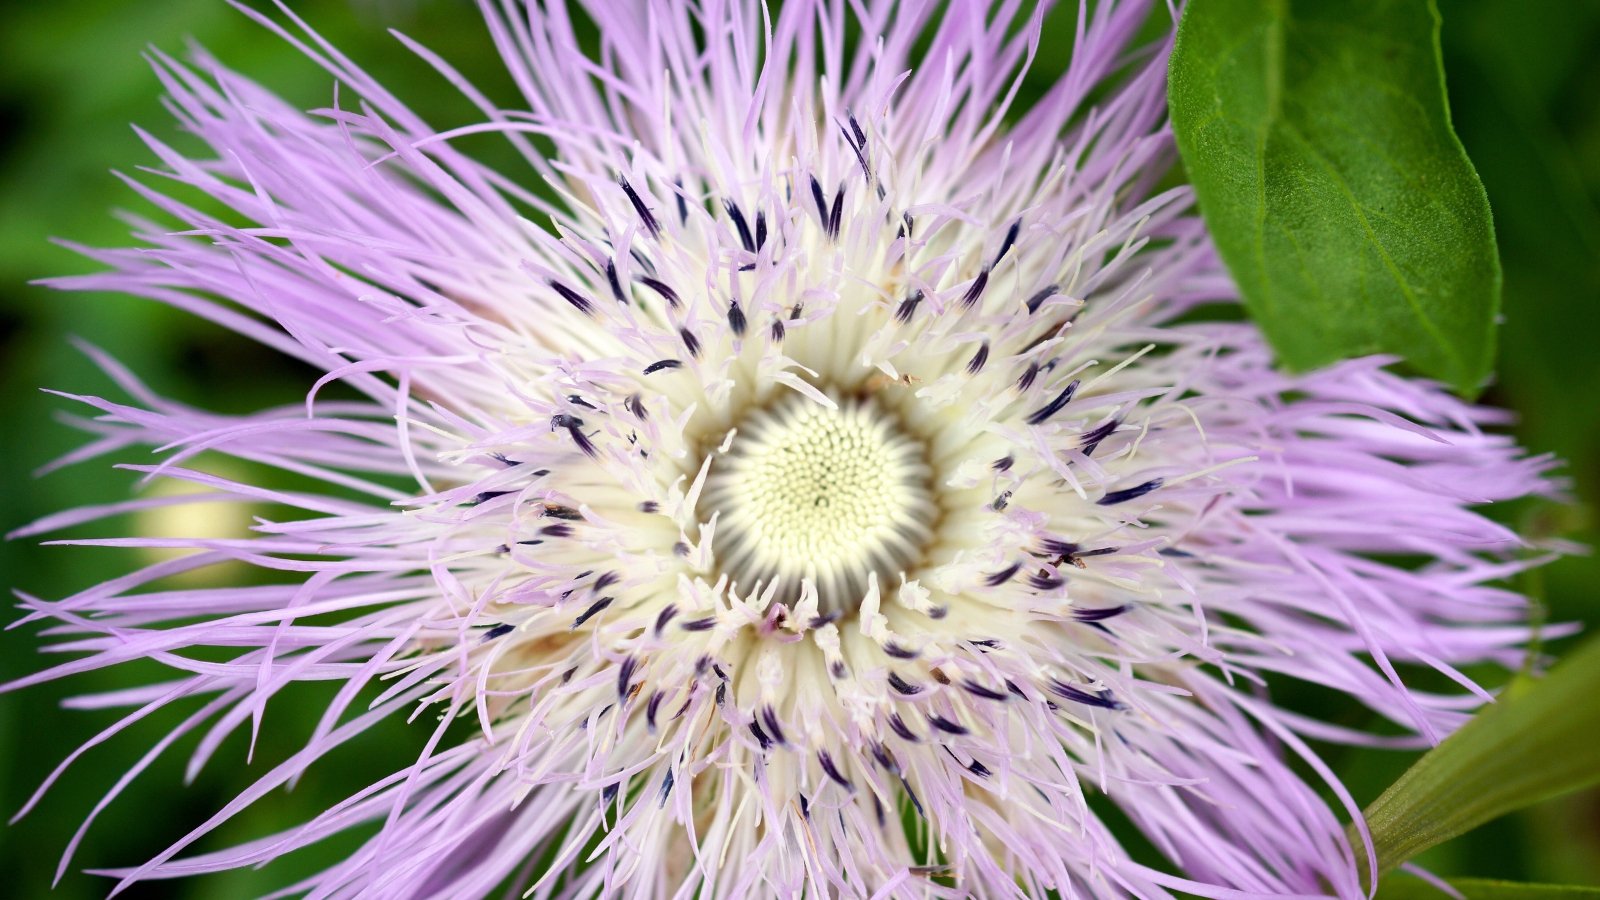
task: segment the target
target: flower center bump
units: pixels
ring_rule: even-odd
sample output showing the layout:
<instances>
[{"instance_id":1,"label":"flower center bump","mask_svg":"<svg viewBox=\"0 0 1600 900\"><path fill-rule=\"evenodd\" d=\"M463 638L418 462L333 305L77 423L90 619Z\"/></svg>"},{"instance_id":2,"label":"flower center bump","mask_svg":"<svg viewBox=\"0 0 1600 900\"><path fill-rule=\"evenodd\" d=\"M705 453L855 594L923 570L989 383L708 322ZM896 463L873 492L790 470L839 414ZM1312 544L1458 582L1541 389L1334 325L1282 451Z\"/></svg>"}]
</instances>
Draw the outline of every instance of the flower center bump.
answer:
<instances>
[{"instance_id":1,"label":"flower center bump","mask_svg":"<svg viewBox=\"0 0 1600 900\"><path fill-rule=\"evenodd\" d=\"M870 576L876 573L880 584L913 566L928 548L939 513L934 501L924 442L906 431L899 418L870 399L842 398L831 408L797 394L744 415L725 451L711 466L702 500L706 511L719 513L713 548L720 567L743 593L776 584L776 599L790 603L800 598L807 582L815 589L822 614L854 612L868 588Z\"/></svg>"}]
</instances>

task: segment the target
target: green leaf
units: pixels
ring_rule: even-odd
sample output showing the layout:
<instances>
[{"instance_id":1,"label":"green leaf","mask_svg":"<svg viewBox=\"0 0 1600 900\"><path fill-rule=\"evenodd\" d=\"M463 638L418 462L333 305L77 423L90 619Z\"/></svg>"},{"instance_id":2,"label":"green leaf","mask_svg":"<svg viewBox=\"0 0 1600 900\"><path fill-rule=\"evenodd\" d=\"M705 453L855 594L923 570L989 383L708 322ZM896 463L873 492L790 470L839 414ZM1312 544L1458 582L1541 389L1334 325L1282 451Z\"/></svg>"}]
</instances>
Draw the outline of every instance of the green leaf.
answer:
<instances>
[{"instance_id":1,"label":"green leaf","mask_svg":"<svg viewBox=\"0 0 1600 900\"><path fill-rule=\"evenodd\" d=\"M1600 640L1592 640L1565 658L1546 678L1515 681L1505 695L1424 756L1364 811L1382 875L1426 849L1502 814L1568 792L1600 783L1600 660ZM1352 832L1351 841L1360 851L1360 841Z\"/></svg>"},{"instance_id":2,"label":"green leaf","mask_svg":"<svg viewBox=\"0 0 1600 900\"><path fill-rule=\"evenodd\" d=\"M1592 900L1600 897L1600 888L1576 886L1530 884L1480 879L1449 879L1449 884L1468 900ZM1396 876L1382 880L1377 896L1381 900L1452 900L1451 895L1430 883L1415 877Z\"/></svg>"},{"instance_id":3,"label":"green leaf","mask_svg":"<svg viewBox=\"0 0 1600 900\"><path fill-rule=\"evenodd\" d=\"M1248 308L1285 364L1302 370L1373 352L1399 354L1419 370L1470 394L1482 386L1492 363L1502 275L1485 191L1451 126L1440 59L1438 14L1431 0L1193 0L1185 8L1171 62L1168 97L1178 146L1216 245L1238 284Z\"/></svg>"}]
</instances>

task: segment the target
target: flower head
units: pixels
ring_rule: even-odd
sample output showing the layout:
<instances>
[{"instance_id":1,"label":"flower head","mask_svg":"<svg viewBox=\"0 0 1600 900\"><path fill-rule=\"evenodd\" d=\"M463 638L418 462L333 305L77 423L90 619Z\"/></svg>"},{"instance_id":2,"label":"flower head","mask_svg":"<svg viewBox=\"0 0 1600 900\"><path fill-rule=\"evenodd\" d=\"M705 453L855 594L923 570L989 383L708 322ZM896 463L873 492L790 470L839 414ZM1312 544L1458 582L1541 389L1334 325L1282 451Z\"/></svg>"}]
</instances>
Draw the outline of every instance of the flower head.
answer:
<instances>
[{"instance_id":1,"label":"flower head","mask_svg":"<svg viewBox=\"0 0 1600 900\"><path fill-rule=\"evenodd\" d=\"M295 680L342 685L308 743L210 821L143 866L115 871L123 883L258 864L347 828L380 825L357 853L298 887L317 896L480 896L509 881L537 896L1126 896L1361 893L1342 819L1296 769L1322 770L1304 740L1362 737L1273 707L1270 686L1298 678L1353 695L1426 741L1449 732L1477 699L1409 690L1395 666L1519 660L1524 601L1492 583L1517 566L1518 538L1469 507L1542 490L1545 464L1479 427L1498 418L1364 359L1300 377L1277 371L1256 327L1196 313L1233 295L1184 188L1155 189L1173 161L1164 105L1164 47L1131 47L1147 6L1107 2L1083 13L1069 65L1033 103L1018 102L1044 14L1012 3L683 2L587 3L601 39L591 56L563 3L482 5L490 35L523 93L524 109L494 107L423 50L482 109L482 125L438 133L307 29L304 49L362 99L307 116L212 62L157 61L177 113L213 154L192 160L150 138L173 180L229 210L219 216L139 186L179 227L140 222L140 250L91 251L110 271L61 283L148 296L209 318L325 371L301 406L227 418L153 396L106 359L136 404L80 398L102 412L95 451L154 445L167 454L149 473L276 509L248 539L177 541L195 552L58 601L26 600L84 655L17 684L148 658L170 667L173 679L105 700L146 710L199 699L178 733L207 728L196 766L226 733L260 724L271 696ZM427 736L415 766L379 778L310 823L236 848L182 857L196 839L385 717L411 715ZM308 493L242 483L190 466L202 451L265 463L324 483ZM164 576L231 559L283 573L266 587L160 589ZM1097 797L1119 805L1181 875L1133 862L1100 818ZM527 160L520 173L486 169L451 143L476 131L502 134ZM317 397L332 381L355 388L356 402ZM201 663L183 651L219 647L227 660Z\"/></svg>"}]
</instances>

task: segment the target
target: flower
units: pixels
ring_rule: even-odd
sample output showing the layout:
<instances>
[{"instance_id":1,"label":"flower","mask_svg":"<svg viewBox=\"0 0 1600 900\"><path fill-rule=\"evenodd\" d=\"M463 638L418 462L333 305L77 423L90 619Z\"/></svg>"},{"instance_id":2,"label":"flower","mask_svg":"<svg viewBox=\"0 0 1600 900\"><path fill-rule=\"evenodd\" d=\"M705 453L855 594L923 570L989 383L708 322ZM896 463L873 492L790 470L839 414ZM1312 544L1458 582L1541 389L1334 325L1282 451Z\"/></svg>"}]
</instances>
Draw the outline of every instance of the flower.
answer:
<instances>
[{"instance_id":1,"label":"flower","mask_svg":"<svg viewBox=\"0 0 1600 900\"><path fill-rule=\"evenodd\" d=\"M97 353L134 403L77 397L101 413L87 456L144 445L165 454L147 473L265 509L249 538L112 539L194 550L60 600L23 599L79 655L9 687L139 660L164 664L171 679L82 702L132 709L106 736L166 705L201 704L128 777L189 731L205 731L191 770L294 681L335 681L338 690L303 748L154 860L110 873L128 883L261 864L345 829L376 826L356 853L294 888L318 896L481 896L506 883L535 895L1128 897L1362 894L1342 816L1359 813L1306 740L1386 742L1274 706L1271 687L1299 679L1352 695L1426 744L1450 732L1485 695L1456 666L1522 660L1526 602L1496 582L1527 563L1522 540L1471 507L1548 490L1545 460L1482 428L1504 420L1366 358L1301 376L1278 371L1256 327L1204 314L1234 296L1185 188L1158 189L1173 161L1164 105L1164 46L1129 49L1148 6L1108 2L1083 13L1068 66L1034 102L1018 102L1045 13L969 0L943 7L818 0L588 4L602 41L590 54L564 3L482 4L490 35L524 95L525 110L499 109L417 45L482 110L482 124L437 133L285 9L298 32L256 13L361 98L307 116L203 56L194 67L156 57L174 109L212 154L192 159L149 137L177 190L134 184L175 226L138 221L139 250L86 251L108 270L58 285L147 296L212 320L322 370L302 405L223 417L157 397ZM420 756L299 827L225 850L183 855L198 839L387 717L423 718ZM231 560L279 574L265 586L166 588L163 578ZM322 485L296 492L205 470L202 453L273 466ZM493 171L455 149L459 136L499 133L527 159L525 172ZM1172 863L1159 869L1132 859L1102 820L1114 803ZM1436 668L1468 688L1458 696L1415 691L1401 677L1404 665ZM94 508L46 519L27 534L100 517ZM359 392L354 402L318 397L334 381ZM173 504L162 495L108 511Z\"/></svg>"}]
</instances>

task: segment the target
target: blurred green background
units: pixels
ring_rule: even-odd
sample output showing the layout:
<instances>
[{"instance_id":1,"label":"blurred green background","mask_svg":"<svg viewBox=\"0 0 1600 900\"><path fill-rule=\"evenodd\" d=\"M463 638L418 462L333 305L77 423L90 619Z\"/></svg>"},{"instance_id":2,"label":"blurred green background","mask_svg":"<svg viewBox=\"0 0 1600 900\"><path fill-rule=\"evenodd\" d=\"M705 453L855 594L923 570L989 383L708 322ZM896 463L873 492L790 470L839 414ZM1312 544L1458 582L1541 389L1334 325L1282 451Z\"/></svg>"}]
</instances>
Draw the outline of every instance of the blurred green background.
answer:
<instances>
[{"instance_id":1,"label":"blurred green background","mask_svg":"<svg viewBox=\"0 0 1600 900\"><path fill-rule=\"evenodd\" d=\"M308 108L331 103L331 78L220 0L62 0L0 4L0 429L0 530L8 531L52 511L128 497L134 480L105 459L34 479L31 470L81 444L81 435L54 419L72 405L35 388L111 394L107 381L66 339L78 335L113 352L161 392L203 407L233 412L296 400L308 382L307 373L239 338L151 303L113 296L59 294L27 283L39 277L90 271L89 263L46 241L51 235L108 247L125 243L125 230L109 211L144 208L109 172L153 162L128 125L134 121L186 148L159 102L158 84L140 54L151 44L179 55L192 37L225 62ZM1600 486L1600 59L1600 3L1578 0L1441 0L1447 75L1456 125L1489 190L1507 278L1499 376L1485 400L1518 411L1524 445L1564 457L1577 501L1572 507L1509 509L1530 532L1596 543L1594 508ZM242 739L230 740L193 785L183 785L183 767L193 736L145 773L100 817L53 898L102 897L110 885L81 868L137 864L201 821L297 745L326 694L308 689L274 701L251 765ZM516 101L466 0L322 0L290 4L437 127L472 121L471 109L385 32L395 26L439 50L497 100ZM1507 817L1429 852L1419 861L1440 873L1600 886L1600 793L1587 792ZM0 897L46 896L58 854L100 797L179 717L159 714L87 755L28 818L0 832ZM110 713L61 710L63 697L141 682L154 670L131 668L0 696L0 811L10 816L65 753L113 721ZM293 792L272 794L198 846L213 849L302 821L345 793L414 758L423 731L395 724L330 760ZM48 548L25 539L0 544L0 582L51 599L125 571L143 560L131 551ZM130 897L240 897L257 895L320 867L350 846L348 838L259 870L135 887ZM1600 624L1600 561L1580 555L1550 566L1520 586L1545 598L1553 620ZM1411 760L1406 754L1323 748L1360 803L1372 800ZM0 682L39 668L37 628L0 633ZM1037 91L1062 66L1071 30L1048 36L1031 87ZM118 520L74 534L111 533L150 524ZM1318 714L1360 724L1359 713L1342 705ZM1289 702L1312 707L1327 700L1290 691Z\"/></svg>"}]
</instances>

